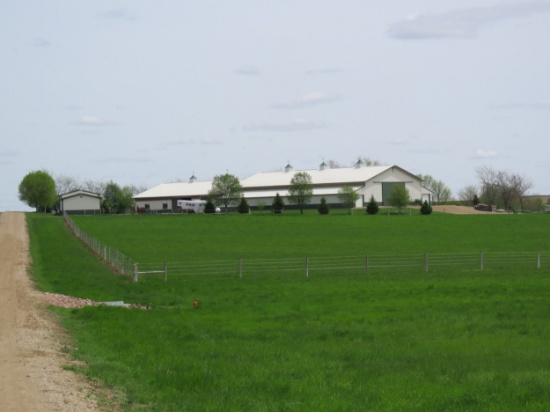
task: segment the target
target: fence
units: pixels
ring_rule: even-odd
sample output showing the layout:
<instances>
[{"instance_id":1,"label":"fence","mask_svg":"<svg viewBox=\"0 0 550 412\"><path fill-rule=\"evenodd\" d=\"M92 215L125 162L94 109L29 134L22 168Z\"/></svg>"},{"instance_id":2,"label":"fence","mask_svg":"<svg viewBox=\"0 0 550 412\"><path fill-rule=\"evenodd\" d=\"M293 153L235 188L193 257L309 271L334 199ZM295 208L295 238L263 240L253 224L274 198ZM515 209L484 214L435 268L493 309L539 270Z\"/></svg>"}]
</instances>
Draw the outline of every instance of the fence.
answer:
<instances>
[{"instance_id":1,"label":"fence","mask_svg":"<svg viewBox=\"0 0 550 412\"><path fill-rule=\"evenodd\" d=\"M430 254L426 253L393 255L336 256L328 257L310 257L288 258L258 259L243 259L196 262L164 262L164 270L157 273L163 273L166 281L169 267L170 276L181 275L234 275L239 277L260 275L266 273L275 273L294 272L305 277L309 277L317 273L334 271L334 273L351 272L364 274L403 270L421 272L427 272L439 270L443 268L460 268L464 270L476 270L480 271L515 267L525 269L537 269L550 268L550 252L481 252L477 253L449 254ZM159 267L160 264L149 264L150 267Z\"/></svg>"},{"instance_id":2,"label":"fence","mask_svg":"<svg viewBox=\"0 0 550 412\"><path fill-rule=\"evenodd\" d=\"M506 267L518 267L528 269L550 268L550 252L494 252L434 254L425 253L411 254L368 254L356 256L304 257L262 259L248 259L221 260L150 263L139 264L115 249L108 247L90 236L78 227L68 215L64 214L65 221L75 235L85 243L92 251L103 259L119 273L131 276L135 283L141 274L163 274L166 282L169 270L171 275L237 275L241 278L246 275L260 275L264 273L274 273L295 272L307 277L313 274L330 271L337 272L376 273L388 270L432 271L442 268L461 268L465 270L488 270Z\"/></svg>"},{"instance_id":3,"label":"fence","mask_svg":"<svg viewBox=\"0 0 550 412\"><path fill-rule=\"evenodd\" d=\"M66 212L63 212L63 216L67 225L75 235L78 238L89 247L92 251L94 253L100 257L118 273L125 275L131 275L134 282L137 282L140 274L156 274L163 273L166 281L167 271L167 266L165 262L163 270L155 270L150 268L139 270L138 263L134 261L129 257L125 255L118 250L110 247L95 239L78 227Z\"/></svg>"},{"instance_id":4,"label":"fence","mask_svg":"<svg viewBox=\"0 0 550 412\"><path fill-rule=\"evenodd\" d=\"M125 255L118 250L112 248L93 238L76 225L67 213L63 212L63 216L67 225L75 235L78 238L84 243L97 255L110 265L118 273L128 275L132 274L134 272L135 262L130 258Z\"/></svg>"}]
</instances>

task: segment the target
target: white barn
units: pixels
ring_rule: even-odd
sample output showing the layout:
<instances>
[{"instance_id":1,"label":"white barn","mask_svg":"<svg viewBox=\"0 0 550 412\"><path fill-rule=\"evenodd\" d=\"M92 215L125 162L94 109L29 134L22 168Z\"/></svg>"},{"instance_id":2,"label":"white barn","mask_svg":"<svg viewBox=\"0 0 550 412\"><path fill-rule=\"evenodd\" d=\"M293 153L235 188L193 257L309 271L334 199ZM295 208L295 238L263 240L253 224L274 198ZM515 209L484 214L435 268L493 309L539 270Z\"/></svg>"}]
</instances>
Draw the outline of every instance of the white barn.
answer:
<instances>
[{"instance_id":1,"label":"white barn","mask_svg":"<svg viewBox=\"0 0 550 412\"><path fill-rule=\"evenodd\" d=\"M282 171L274 172L260 172L240 181L243 188L243 194L251 208L263 204L269 207L277 193L282 197L286 205L290 205L287 198L292 178L296 172L306 172L311 176L313 184L313 197L310 204L313 208L320 203L320 199L324 196L328 204L335 205L340 204L338 197L338 191L344 186L351 186L360 195L355 207L366 206L372 194L379 205L387 205L389 193L394 184L403 184L408 191L412 201L432 201L432 195L430 191L422 186L422 181L415 175L396 165L388 166L365 166L360 160L354 167L342 168L330 168L323 162L318 169L295 171L289 164ZM211 181L198 182L194 176L187 182L162 184L133 197L138 211L145 211L168 212L177 211L177 200L206 199L212 184Z\"/></svg>"},{"instance_id":2,"label":"white barn","mask_svg":"<svg viewBox=\"0 0 550 412\"><path fill-rule=\"evenodd\" d=\"M99 194L82 190L75 191L63 194L59 196L60 211L70 214L96 214L101 213L101 197Z\"/></svg>"}]
</instances>

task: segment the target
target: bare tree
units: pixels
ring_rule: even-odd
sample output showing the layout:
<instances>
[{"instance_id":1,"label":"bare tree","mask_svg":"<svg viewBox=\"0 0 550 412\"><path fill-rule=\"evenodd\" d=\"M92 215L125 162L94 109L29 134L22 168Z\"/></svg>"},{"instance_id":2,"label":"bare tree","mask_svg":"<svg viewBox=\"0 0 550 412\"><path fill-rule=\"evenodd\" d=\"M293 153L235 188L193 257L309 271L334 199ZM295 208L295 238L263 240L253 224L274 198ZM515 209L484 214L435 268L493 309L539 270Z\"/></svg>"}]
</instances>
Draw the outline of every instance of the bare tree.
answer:
<instances>
[{"instance_id":1,"label":"bare tree","mask_svg":"<svg viewBox=\"0 0 550 412\"><path fill-rule=\"evenodd\" d=\"M460 200L467 203L468 205L473 206L475 197L478 196L478 188L474 185L468 185L459 190L459 191L457 195L459 200Z\"/></svg>"},{"instance_id":2,"label":"bare tree","mask_svg":"<svg viewBox=\"0 0 550 412\"><path fill-rule=\"evenodd\" d=\"M149 189L148 188L148 187L144 185L128 185L124 187L127 188L133 194L131 195L136 195L144 192Z\"/></svg>"},{"instance_id":3,"label":"bare tree","mask_svg":"<svg viewBox=\"0 0 550 412\"><path fill-rule=\"evenodd\" d=\"M484 203L491 205L495 205L500 194L499 185L500 181L499 172L487 166L483 166L475 169L476 173L481 185L481 197Z\"/></svg>"},{"instance_id":4,"label":"bare tree","mask_svg":"<svg viewBox=\"0 0 550 412\"><path fill-rule=\"evenodd\" d=\"M519 203L521 209L523 210L523 198L527 192L532 186L532 182L524 176L503 171L495 170L486 166L475 169L481 184L482 190L482 198L486 203L495 204L499 201L502 202L504 209L508 210L512 209L515 202Z\"/></svg>"},{"instance_id":5,"label":"bare tree","mask_svg":"<svg viewBox=\"0 0 550 412\"><path fill-rule=\"evenodd\" d=\"M512 209L512 204L516 197L516 193L513 184L512 185L513 176L506 171L498 171L499 187L499 193L505 210L509 210Z\"/></svg>"},{"instance_id":6,"label":"bare tree","mask_svg":"<svg viewBox=\"0 0 550 412\"><path fill-rule=\"evenodd\" d=\"M430 175L425 175L419 174L418 176L422 181L422 186L433 192L433 201L436 203L446 202L452 199L452 193L450 189L441 181L434 178Z\"/></svg>"},{"instance_id":7,"label":"bare tree","mask_svg":"<svg viewBox=\"0 0 550 412\"><path fill-rule=\"evenodd\" d=\"M54 176L54 178L57 192L58 196L67 193L79 190L81 186L78 180L73 177L66 175L61 174Z\"/></svg>"},{"instance_id":8,"label":"bare tree","mask_svg":"<svg viewBox=\"0 0 550 412\"><path fill-rule=\"evenodd\" d=\"M107 183L105 182L89 180L85 180L82 185L83 189L90 192L97 193L103 196L106 188L107 187Z\"/></svg>"},{"instance_id":9,"label":"bare tree","mask_svg":"<svg viewBox=\"0 0 550 412\"><path fill-rule=\"evenodd\" d=\"M381 164L381 162L377 160L373 160L368 157L362 156L358 156L358 160L360 160L367 166L380 166ZM356 162L352 163L355 164Z\"/></svg>"},{"instance_id":10,"label":"bare tree","mask_svg":"<svg viewBox=\"0 0 550 412\"><path fill-rule=\"evenodd\" d=\"M526 194L531 188L533 184L531 180L525 177L518 174L513 174L510 178L510 182L513 187L514 192L520 204L520 207L523 212L524 206L523 199Z\"/></svg>"}]
</instances>

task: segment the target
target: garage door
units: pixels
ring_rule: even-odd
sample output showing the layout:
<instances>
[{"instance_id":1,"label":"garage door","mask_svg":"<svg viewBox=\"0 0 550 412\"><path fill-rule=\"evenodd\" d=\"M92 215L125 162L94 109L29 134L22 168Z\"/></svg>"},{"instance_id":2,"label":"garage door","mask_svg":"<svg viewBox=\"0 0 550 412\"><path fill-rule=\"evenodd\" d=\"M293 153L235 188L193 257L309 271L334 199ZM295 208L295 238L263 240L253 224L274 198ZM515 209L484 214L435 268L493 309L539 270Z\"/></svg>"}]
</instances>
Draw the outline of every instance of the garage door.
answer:
<instances>
[{"instance_id":1,"label":"garage door","mask_svg":"<svg viewBox=\"0 0 550 412\"><path fill-rule=\"evenodd\" d=\"M388 206L390 205L389 200L388 201L391 191L395 185L400 185L404 187L405 187L405 183L403 182L383 182L382 185L382 202L384 206Z\"/></svg>"}]
</instances>

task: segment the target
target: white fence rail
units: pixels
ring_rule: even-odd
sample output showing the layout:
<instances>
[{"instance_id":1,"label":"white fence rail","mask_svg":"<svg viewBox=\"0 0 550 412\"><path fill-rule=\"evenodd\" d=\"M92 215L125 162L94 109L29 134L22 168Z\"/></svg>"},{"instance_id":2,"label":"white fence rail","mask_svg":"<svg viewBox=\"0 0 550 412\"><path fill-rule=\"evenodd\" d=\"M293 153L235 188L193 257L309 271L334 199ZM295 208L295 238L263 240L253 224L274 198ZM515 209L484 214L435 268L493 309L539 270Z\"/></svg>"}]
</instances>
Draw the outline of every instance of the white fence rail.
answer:
<instances>
[{"instance_id":1,"label":"white fence rail","mask_svg":"<svg viewBox=\"0 0 550 412\"><path fill-rule=\"evenodd\" d=\"M164 273L165 281L169 270L170 276L185 275L222 275L255 276L270 273L280 273L293 272L308 277L316 273L327 272L331 271L335 273L352 272L365 274L401 270L424 272L438 271L442 268L459 268L463 270L497 270L514 267L524 269L550 268L550 252L478 252L480 253L446 254L432 254L426 253L394 255L333 256L327 257L305 257L262 259L245 259L193 262L163 262L165 270L158 273ZM162 264L150 264L151 267L158 267Z\"/></svg>"}]
</instances>

